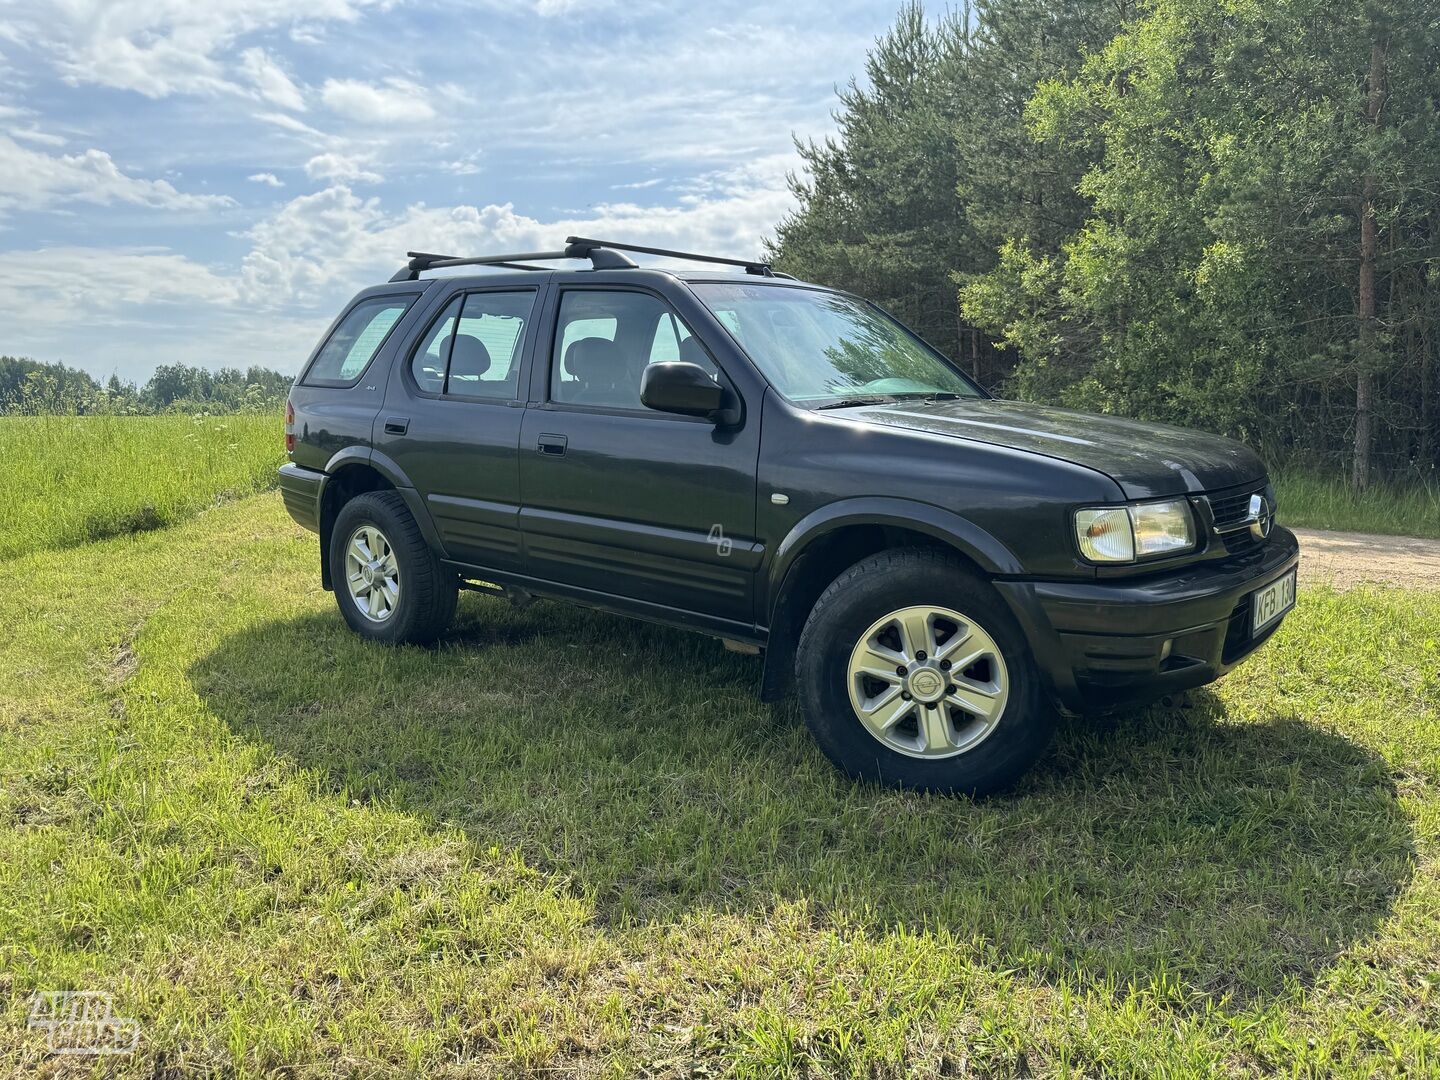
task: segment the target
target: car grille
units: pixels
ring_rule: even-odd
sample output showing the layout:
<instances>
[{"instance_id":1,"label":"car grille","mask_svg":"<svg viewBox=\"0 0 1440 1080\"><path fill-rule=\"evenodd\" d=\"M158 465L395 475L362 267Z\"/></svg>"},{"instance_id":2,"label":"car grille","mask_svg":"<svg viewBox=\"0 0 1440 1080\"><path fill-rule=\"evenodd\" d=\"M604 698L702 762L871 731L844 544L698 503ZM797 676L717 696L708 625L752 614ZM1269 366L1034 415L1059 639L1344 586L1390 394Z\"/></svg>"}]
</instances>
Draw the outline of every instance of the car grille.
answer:
<instances>
[{"instance_id":1,"label":"car grille","mask_svg":"<svg viewBox=\"0 0 1440 1080\"><path fill-rule=\"evenodd\" d=\"M1205 497L1209 504L1214 522L1214 527L1228 551L1233 553L1248 550L1263 542L1255 538L1248 527L1250 497L1255 494L1265 492L1264 482L1207 494Z\"/></svg>"}]
</instances>

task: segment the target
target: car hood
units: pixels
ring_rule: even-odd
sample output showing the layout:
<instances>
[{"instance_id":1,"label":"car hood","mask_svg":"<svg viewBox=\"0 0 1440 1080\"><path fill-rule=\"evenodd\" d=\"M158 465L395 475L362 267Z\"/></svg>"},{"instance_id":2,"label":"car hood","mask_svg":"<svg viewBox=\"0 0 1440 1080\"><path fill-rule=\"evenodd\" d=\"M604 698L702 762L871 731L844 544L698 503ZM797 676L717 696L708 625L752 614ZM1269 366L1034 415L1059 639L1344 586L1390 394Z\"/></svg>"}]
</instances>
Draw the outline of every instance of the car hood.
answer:
<instances>
[{"instance_id":1,"label":"car hood","mask_svg":"<svg viewBox=\"0 0 1440 1080\"><path fill-rule=\"evenodd\" d=\"M1219 489L1254 482L1265 476L1265 468L1258 456L1245 445L1226 438L1165 425L1020 402L991 399L961 399L930 402L908 401L846 409L840 415L857 422L1007 447L1069 461L1105 473L1119 484L1128 498L1136 499Z\"/></svg>"}]
</instances>

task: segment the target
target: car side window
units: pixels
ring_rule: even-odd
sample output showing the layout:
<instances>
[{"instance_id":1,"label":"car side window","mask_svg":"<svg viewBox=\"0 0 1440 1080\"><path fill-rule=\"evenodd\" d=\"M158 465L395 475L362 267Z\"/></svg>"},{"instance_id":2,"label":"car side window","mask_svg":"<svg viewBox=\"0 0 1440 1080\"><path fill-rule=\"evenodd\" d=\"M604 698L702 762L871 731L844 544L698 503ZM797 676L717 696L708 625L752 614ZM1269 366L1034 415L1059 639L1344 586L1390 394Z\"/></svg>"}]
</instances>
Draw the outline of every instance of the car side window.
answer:
<instances>
[{"instance_id":1,"label":"car side window","mask_svg":"<svg viewBox=\"0 0 1440 1080\"><path fill-rule=\"evenodd\" d=\"M513 400L518 396L518 374L521 350L535 297L533 290L509 292L480 292L466 294L451 346L443 392L452 395Z\"/></svg>"},{"instance_id":2,"label":"car side window","mask_svg":"<svg viewBox=\"0 0 1440 1080\"><path fill-rule=\"evenodd\" d=\"M394 327L413 303L414 296L369 297L353 306L332 333L307 371L303 382L309 385L350 386L359 379Z\"/></svg>"},{"instance_id":3,"label":"car side window","mask_svg":"<svg viewBox=\"0 0 1440 1080\"><path fill-rule=\"evenodd\" d=\"M714 379L718 376L713 362L683 321L662 300L645 293L627 291L571 290L562 293L551 368L551 400L563 403L641 410L640 385L645 368L653 362L683 360L701 365Z\"/></svg>"},{"instance_id":4,"label":"car side window","mask_svg":"<svg viewBox=\"0 0 1440 1080\"><path fill-rule=\"evenodd\" d=\"M417 387L428 393L439 394L443 391L446 368L449 361L451 345L463 301L463 297L457 296L446 307L443 314L432 326L417 346L411 361L411 372Z\"/></svg>"}]
</instances>

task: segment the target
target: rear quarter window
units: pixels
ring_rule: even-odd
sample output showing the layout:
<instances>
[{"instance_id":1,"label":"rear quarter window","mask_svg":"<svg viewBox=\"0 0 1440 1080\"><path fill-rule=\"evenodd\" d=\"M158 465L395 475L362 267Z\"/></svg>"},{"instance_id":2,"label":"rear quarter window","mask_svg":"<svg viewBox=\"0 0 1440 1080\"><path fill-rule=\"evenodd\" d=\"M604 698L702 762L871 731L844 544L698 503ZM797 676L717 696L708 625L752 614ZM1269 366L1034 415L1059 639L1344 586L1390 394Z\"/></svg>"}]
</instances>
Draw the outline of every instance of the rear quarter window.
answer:
<instances>
[{"instance_id":1,"label":"rear quarter window","mask_svg":"<svg viewBox=\"0 0 1440 1080\"><path fill-rule=\"evenodd\" d=\"M347 313L332 333L308 369L303 381L305 385L330 386L349 386L358 381L396 325L406 313L414 300L414 295L375 297L360 301Z\"/></svg>"}]
</instances>

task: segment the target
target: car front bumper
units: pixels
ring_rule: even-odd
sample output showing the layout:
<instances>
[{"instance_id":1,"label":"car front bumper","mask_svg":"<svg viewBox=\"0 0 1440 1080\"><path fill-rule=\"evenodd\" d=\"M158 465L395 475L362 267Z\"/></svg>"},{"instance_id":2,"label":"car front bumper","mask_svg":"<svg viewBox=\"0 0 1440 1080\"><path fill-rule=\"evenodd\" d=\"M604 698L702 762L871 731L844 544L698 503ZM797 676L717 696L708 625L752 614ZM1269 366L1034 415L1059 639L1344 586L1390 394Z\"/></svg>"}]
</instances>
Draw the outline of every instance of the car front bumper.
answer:
<instances>
[{"instance_id":1,"label":"car front bumper","mask_svg":"<svg viewBox=\"0 0 1440 1080\"><path fill-rule=\"evenodd\" d=\"M1249 615L1251 594L1298 566L1299 541L1289 530L1277 527L1261 548L1219 562L1194 564L1174 571L1137 578L1071 582L996 582L1026 632L1055 703L1066 712L1083 713L1145 703L1211 682L1241 662L1273 634L1284 618L1252 636Z\"/></svg>"}]
</instances>

